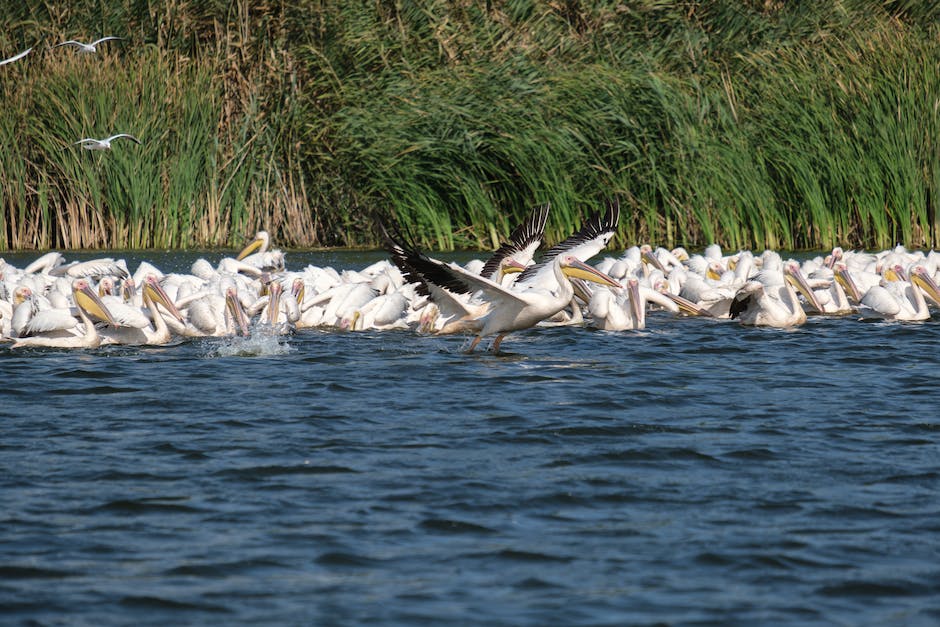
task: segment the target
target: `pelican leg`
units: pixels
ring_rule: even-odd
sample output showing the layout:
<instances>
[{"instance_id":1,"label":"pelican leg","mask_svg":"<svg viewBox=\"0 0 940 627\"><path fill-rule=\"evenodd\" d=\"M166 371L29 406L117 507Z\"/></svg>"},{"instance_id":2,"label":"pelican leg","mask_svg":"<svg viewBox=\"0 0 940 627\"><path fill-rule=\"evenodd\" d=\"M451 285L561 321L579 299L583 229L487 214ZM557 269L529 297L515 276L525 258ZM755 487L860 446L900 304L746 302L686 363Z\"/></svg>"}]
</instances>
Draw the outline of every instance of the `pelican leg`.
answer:
<instances>
[{"instance_id":1,"label":"pelican leg","mask_svg":"<svg viewBox=\"0 0 940 627\"><path fill-rule=\"evenodd\" d=\"M493 353L495 354L499 352L499 348L502 341L506 335L505 333L497 336L493 344L492 349Z\"/></svg>"},{"instance_id":2,"label":"pelican leg","mask_svg":"<svg viewBox=\"0 0 940 627\"><path fill-rule=\"evenodd\" d=\"M481 340L481 335L480 337L479 335L474 338L466 352L467 354L472 353Z\"/></svg>"}]
</instances>

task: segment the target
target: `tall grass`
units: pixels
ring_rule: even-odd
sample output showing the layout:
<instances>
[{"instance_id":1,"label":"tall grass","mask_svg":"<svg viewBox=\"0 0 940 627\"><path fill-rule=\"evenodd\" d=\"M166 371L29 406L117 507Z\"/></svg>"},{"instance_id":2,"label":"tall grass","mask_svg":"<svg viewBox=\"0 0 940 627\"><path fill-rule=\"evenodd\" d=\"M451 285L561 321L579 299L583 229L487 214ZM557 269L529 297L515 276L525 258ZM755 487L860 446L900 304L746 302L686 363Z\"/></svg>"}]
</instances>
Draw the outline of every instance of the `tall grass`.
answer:
<instances>
[{"instance_id":1,"label":"tall grass","mask_svg":"<svg viewBox=\"0 0 940 627\"><path fill-rule=\"evenodd\" d=\"M30 58L0 68L0 142L0 248L229 246L265 227L282 246L370 245L374 213L393 212L426 246L489 248L534 205L551 201L548 240L562 239L607 197L618 196L624 212L617 245L645 242L664 245L797 248L937 245L940 198L940 7L899 0L848 0L835 4L711 0L699 3L424 0L396 3L343 3L324 0L173 0L53 3L0 1L0 57L40 43ZM66 38L94 38L105 33L126 37L93 57L47 46ZM133 132L143 144L117 144L111 152L91 153L66 145L79 138Z\"/></svg>"}]
</instances>

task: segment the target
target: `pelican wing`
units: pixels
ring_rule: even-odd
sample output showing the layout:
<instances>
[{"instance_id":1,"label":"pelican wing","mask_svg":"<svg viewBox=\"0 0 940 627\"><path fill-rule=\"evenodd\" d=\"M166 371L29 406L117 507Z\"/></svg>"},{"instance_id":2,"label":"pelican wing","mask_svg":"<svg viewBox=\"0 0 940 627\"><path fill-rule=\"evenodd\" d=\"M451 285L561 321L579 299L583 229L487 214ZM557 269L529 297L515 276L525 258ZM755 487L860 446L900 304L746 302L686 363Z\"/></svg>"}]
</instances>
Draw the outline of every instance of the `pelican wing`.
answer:
<instances>
[{"instance_id":1,"label":"pelican wing","mask_svg":"<svg viewBox=\"0 0 940 627\"><path fill-rule=\"evenodd\" d=\"M531 260L535 252L541 244L550 204L546 203L533 211L526 220L514 229L510 236L510 241L500 246L486 262L480 274L485 277L493 279L504 259L512 257L517 261L524 264Z\"/></svg>"},{"instance_id":2,"label":"pelican wing","mask_svg":"<svg viewBox=\"0 0 940 627\"><path fill-rule=\"evenodd\" d=\"M731 319L737 318L748 309L752 302L764 293L764 284L758 281L749 281L742 286L735 295L730 305L729 314Z\"/></svg>"},{"instance_id":3,"label":"pelican wing","mask_svg":"<svg viewBox=\"0 0 940 627\"><path fill-rule=\"evenodd\" d=\"M100 43L113 40L121 40L122 38L114 36L106 36L92 42L90 45L95 46Z\"/></svg>"},{"instance_id":4,"label":"pelican wing","mask_svg":"<svg viewBox=\"0 0 940 627\"><path fill-rule=\"evenodd\" d=\"M113 276L121 278L126 278L129 274L125 265L110 258L99 258L101 259L90 260L82 262L77 262L64 266L53 269L50 274L54 276L61 276L63 275L75 278L99 278L105 276Z\"/></svg>"},{"instance_id":5,"label":"pelican wing","mask_svg":"<svg viewBox=\"0 0 940 627\"><path fill-rule=\"evenodd\" d=\"M84 47L85 44L75 40L68 40L63 42L62 42L53 46L52 49L62 46L68 45L72 45L80 47Z\"/></svg>"},{"instance_id":6,"label":"pelican wing","mask_svg":"<svg viewBox=\"0 0 940 627\"><path fill-rule=\"evenodd\" d=\"M620 215L619 201L607 201L607 210L604 215L596 213L589 218L579 231L549 249L543 256L538 263L528 268L519 275L516 284L530 282L537 276L551 271L550 267L555 258L562 254L571 254L582 261L586 261L602 250L610 240L616 231Z\"/></svg>"},{"instance_id":7,"label":"pelican wing","mask_svg":"<svg viewBox=\"0 0 940 627\"><path fill-rule=\"evenodd\" d=\"M862 298L861 305L883 315L894 316L900 313L901 309L898 301L892 293L887 289L879 285L871 287Z\"/></svg>"},{"instance_id":8,"label":"pelican wing","mask_svg":"<svg viewBox=\"0 0 940 627\"><path fill-rule=\"evenodd\" d=\"M32 317L27 324L26 331L28 335L68 330L72 329L77 326L78 320L70 309L56 308L37 311Z\"/></svg>"}]
</instances>

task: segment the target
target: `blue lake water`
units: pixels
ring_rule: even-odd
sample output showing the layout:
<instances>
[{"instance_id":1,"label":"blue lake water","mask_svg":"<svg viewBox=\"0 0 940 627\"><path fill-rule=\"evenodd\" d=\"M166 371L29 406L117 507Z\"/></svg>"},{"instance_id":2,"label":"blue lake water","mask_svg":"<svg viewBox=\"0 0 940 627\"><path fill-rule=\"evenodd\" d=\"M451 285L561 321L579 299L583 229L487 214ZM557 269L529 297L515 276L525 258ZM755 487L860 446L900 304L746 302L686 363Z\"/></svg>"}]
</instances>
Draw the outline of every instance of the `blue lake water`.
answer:
<instances>
[{"instance_id":1,"label":"blue lake water","mask_svg":"<svg viewBox=\"0 0 940 627\"><path fill-rule=\"evenodd\" d=\"M736 322L673 318L653 313L645 331L610 333L581 328L545 328L509 335L500 354L462 354L466 338L421 336L407 331L353 333L306 331L290 336L189 341L160 348L109 347L90 351L12 350L0 343L0 623L25 625L380 624L592 625L665 624L930 625L940 623L940 355L940 315L918 325L813 317L801 328L785 331L742 327ZM288 253L289 268L312 264L359 269L383 254ZM163 269L186 269L195 255L143 254Z\"/></svg>"}]
</instances>

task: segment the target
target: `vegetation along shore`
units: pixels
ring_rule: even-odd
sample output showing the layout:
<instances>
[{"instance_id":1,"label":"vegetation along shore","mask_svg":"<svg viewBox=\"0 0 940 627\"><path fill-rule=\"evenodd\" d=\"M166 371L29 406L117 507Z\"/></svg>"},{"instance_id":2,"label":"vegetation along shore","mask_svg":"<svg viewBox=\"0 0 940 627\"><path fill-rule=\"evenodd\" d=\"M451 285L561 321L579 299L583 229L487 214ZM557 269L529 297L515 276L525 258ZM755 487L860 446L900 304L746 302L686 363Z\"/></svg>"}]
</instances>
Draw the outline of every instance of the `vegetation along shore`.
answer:
<instances>
[{"instance_id":1,"label":"vegetation along shore","mask_svg":"<svg viewBox=\"0 0 940 627\"><path fill-rule=\"evenodd\" d=\"M0 58L13 60L0 66L0 249L185 248L235 245L260 228L285 247L376 245L373 215L389 213L412 230L416 243L429 248L492 248L534 205L552 203L546 241L562 239L606 198L619 197L624 216L612 246L633 244L818 249L839 245L859 248L934 247L940 239L940 16L939 3L889 0L789 3L778 0L633 1L441 0L353 3L322 0L193 0L34 2L0 0ZM131 134L100 151L78 141ZM108 36L92 53L78 45Z\"/></svg>"}]
</instances>

